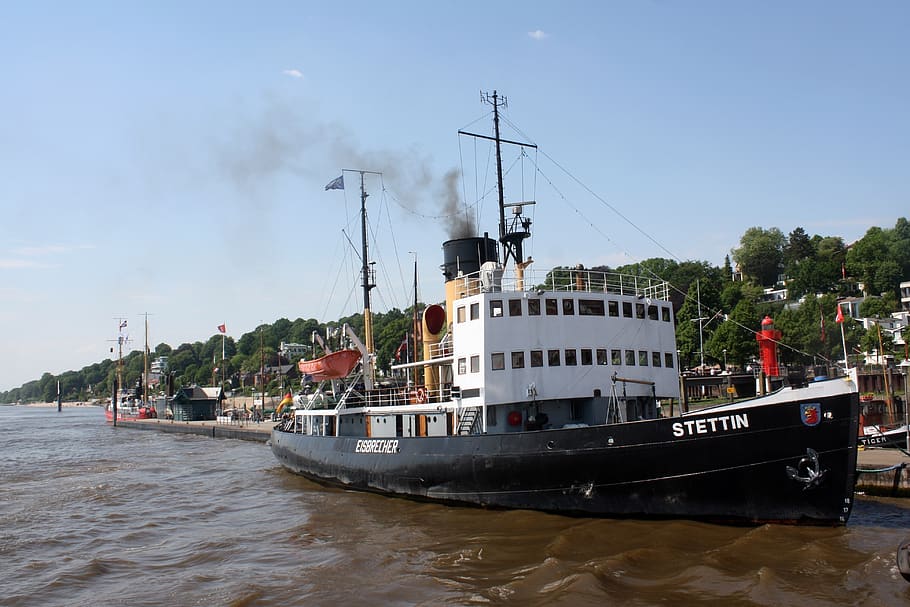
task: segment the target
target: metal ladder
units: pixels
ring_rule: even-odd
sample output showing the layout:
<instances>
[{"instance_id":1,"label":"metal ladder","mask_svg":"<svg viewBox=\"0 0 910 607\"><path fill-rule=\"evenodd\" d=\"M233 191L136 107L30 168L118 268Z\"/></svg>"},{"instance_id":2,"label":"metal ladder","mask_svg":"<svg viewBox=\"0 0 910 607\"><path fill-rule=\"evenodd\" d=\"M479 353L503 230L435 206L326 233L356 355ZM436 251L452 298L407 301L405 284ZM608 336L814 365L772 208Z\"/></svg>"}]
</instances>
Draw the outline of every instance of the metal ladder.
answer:
<instances>
[{"instance_id":1,"label":"metal ladder","mask_svg":"<svg viewBox=\"0 0 910 607\"><path fill-rule=\"evenodd\" d=\"M459 435L466 435L473 434L478 421L479 421L479 410L475 407L464 410L460 418L457 433Z\"/></svg>"}]
</instances>

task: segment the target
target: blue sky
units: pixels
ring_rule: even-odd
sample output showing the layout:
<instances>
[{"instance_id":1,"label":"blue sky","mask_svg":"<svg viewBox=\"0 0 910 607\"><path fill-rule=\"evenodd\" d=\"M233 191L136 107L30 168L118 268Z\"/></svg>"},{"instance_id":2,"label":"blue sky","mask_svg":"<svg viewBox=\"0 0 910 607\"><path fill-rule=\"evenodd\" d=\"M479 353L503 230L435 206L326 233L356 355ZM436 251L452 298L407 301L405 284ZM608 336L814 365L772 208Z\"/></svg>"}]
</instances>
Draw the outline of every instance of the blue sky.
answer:
<instances>
[{"instance_id":1,"label":"blue sky","mask_svg":"<svg viewBox=\"0 0 910 607\"><path fill-rule=\"evenodd\" d=\"M537 271L575 263L616 265L656 256L706 260L718 266L746 229L756 225L857 239L871 226L890 227L909 210L910 5L905 2L654 2L22 2L0 7L0 116L0 336L0 390L107 358L119 316L128 319L134 347L141 348L141 313L149 313L152 344L207 340L223 322L234 337L279 317L333 319L359 309L353 258L341 230L351 224L359 203L349 175L344 192L322 189L345 168L383 171L382 182L368 182L381 286L374 292L376 309L408 305L412 259L419 259L422 300L441 300L441 242L448 238L442 207L446 172L457 168L456 192L485 230L497 232L492 197L473 205L490 178L485 147L455 135L459 128L489 133L489 106L481 105L479 92L497 89L508 97L503 136L538 143L541 153L509 156L508 199L537 199L530 252Z\"/></svg>"}]
</instances>

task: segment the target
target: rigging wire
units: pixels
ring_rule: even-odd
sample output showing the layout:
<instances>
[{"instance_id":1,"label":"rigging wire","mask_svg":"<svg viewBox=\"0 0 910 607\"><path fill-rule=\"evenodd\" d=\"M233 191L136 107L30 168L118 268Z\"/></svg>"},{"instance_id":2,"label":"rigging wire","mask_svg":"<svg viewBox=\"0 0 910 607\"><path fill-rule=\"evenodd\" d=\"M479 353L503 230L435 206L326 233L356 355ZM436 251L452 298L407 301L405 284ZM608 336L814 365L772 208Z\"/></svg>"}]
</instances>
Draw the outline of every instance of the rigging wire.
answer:
<instances>
[{"instance_id":1,"label":"rigging wire","mask_svg":"<svg viewBox=\"0 0 910 607\"><path fill-rule=\"evenodd\" d=\"M612 205L592 190L545 152L541 150L540 153L582 188L642 234L678 263L682 263L680 259L653 238L621 213ZM545 181L550 185L563 201L595 231L607 240L615 245L630 259L635 263L640 264L641 260L632 255L607 235L566 198L549 177L544 173L538 164L536 168ZM750 333L758 335L760 331L736 321L719 309L714 309L709 306L703 306L715 317L722 314L725 318L725 322L733 322L735 326ZM690 293L685 292L649 268L644 268L648 274L665 283L673 290L683 296L683 298L691 301L695 300ZM807 357L817 356L829 362L831 361L820 354L812 354L780 341L771 339L775 344Z\"/></svg>"}]
</instances>

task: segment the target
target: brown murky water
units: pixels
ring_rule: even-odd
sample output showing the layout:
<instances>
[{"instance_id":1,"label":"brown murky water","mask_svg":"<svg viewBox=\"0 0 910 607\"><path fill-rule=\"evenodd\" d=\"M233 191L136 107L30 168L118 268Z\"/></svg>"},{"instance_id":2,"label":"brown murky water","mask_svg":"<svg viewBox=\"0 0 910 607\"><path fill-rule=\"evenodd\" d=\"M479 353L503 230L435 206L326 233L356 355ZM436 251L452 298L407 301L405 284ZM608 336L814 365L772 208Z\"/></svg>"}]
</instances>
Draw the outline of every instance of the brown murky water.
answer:
<instances>
[{"instance_id":1,"label":"brown murky water","mask_svg":"<svg viewBox=\"0 0 910 607\"><path fill-rule=\"evenodd\" d=\"M577 519L534 513L453 508L325 488L282 471L264 444L109 428L100 409L37 409L0 406L0 605L257 605L641 605L910 605L910 586L897 572L894 552L901 541L910 537L910 502L860 498L847 528L725 527L682 521L654 522Z\"/></svg>"}]
</instances>

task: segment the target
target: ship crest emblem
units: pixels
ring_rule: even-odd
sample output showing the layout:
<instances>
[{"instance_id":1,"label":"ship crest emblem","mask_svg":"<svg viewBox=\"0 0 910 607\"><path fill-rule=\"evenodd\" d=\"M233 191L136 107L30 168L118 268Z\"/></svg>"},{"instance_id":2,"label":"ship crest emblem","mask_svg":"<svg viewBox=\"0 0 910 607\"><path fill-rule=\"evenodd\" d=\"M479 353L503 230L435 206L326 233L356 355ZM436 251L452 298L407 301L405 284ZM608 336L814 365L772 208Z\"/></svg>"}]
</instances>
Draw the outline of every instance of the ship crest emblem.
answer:
<instances>
[{"instance_id":1,"label":"ship crest emblem","mask_svg":"<svg viewBox=\"0 0 910 607\"><path fill-rule=\"evenodd\" d=\"M800 408L802 422L808 426L815 426L819 424L821 420L821 409L819 403L814 403L810 404L802 404Z\"/></svg>"}]
</instances>

